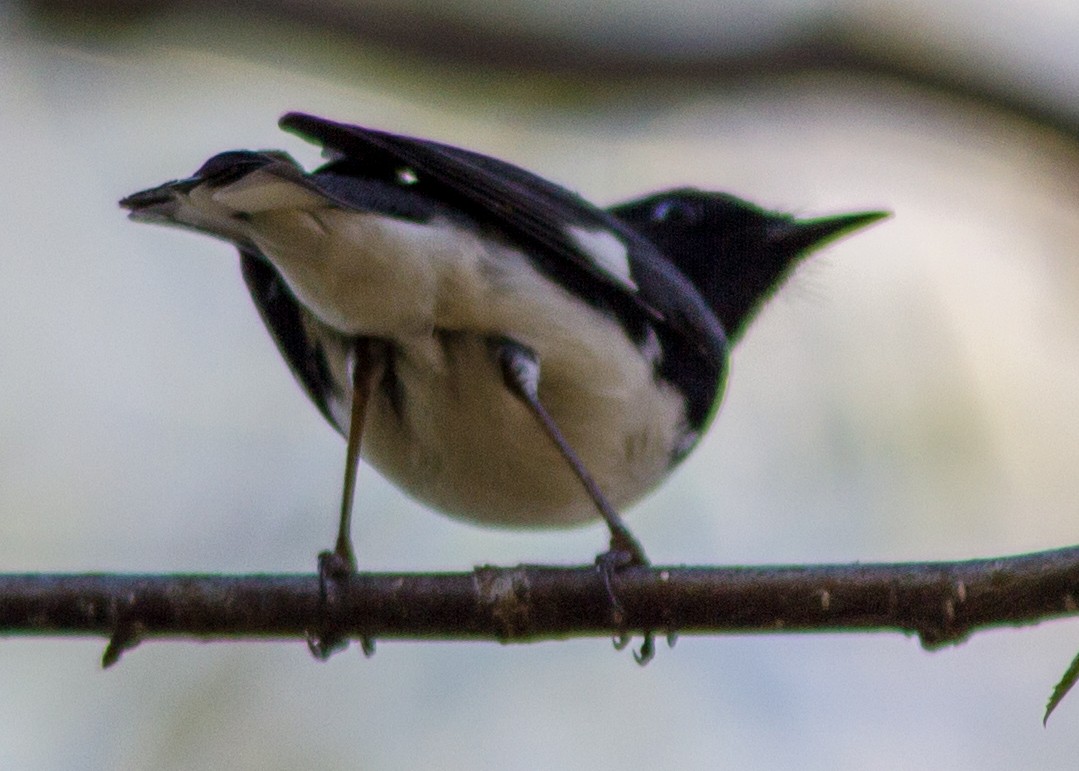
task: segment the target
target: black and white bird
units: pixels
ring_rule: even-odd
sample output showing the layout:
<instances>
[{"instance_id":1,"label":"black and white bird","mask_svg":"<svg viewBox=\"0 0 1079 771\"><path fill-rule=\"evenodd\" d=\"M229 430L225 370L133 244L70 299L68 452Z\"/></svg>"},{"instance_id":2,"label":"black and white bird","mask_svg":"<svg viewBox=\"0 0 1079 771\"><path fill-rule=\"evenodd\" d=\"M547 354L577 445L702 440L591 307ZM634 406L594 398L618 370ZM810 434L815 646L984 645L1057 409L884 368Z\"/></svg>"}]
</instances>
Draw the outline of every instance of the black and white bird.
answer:
<instances>
[{"instance_id":1,"label":"black and white bird","mask_svg":"<svg viewBox=\"0 0 1079 771\"><path fill-rule=\"evenodd\" d=\"M327 558L346 573L354 564L348 526L357 457L361 455L409 494L452 516L497 526L566 527L602 516L611 530L611 564L646 563L645 553L617 514L662 481L696 444L716 411L725 383L729 349L759 306L811 248L885 216L878 211L807 220L767 212L729 195L686 189L671 190L604 210L549 181L503 161L447 145L291 113L280 126L322 145L329 162L309 173L281 151L232 151L212 157L192 176L131 195L120 202L135 220L184 226L236 244L246 284L265 324L301 385L326 419L349 439L338 546Z\"/></svg>"}]
</instances>

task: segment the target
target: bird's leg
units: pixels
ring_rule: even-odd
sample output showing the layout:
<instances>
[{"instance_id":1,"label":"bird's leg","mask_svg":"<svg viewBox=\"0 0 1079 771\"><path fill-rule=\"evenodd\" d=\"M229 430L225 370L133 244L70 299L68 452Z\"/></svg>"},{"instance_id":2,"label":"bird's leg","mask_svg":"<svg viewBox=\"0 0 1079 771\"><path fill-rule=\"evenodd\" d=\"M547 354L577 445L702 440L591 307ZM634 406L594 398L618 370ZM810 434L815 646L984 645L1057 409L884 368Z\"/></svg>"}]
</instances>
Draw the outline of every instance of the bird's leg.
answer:
<instances>
[{"instance_id":1,"label":"bird's leg","mask_svg":"<svg viewBox=\"0 0 1079 771\"><path fill-rule=\"evenodd\" d=\"M345 473L342 494L338 533L334 549L320 553L318 559L320 595L326 620L318 635L309 640L309 647L317 658L324 659L347 646L347 639L333 629L330 610L334 603L330 585L337 589L346 584L357 567L351 536L351 517L366 410L371 396L374 364L371 339L357 338L354 345L352 371L352 397L347 441Z\"/></svg>"},{"instance_id":2,"label":"bird's leg","mask_svg":"<svg viewBox=\"0 0 1079 771\"><path fill-rule=\"evenodd\" d=\"M608 500L584 465L580 458L569 444L556 423L539 398L540 363L534 352L510 340L500 339L496 341L498 361L505 384L528 408L544 431L551 439L583 486L605 521L610 531L610 550L598 558L597 562L604 568L618 568L631 565L647 565L648 561L640 544L627 528L621 517Z\"/></svg>"},{"instance_id":3,"label":"bird's leg","mask_svg":"<svg viewBox=\"0 0 1079 771\"><path fill-rule=\"evenodd\" d=\"M346 453L346 462L338 532L334 551L330 553L337 568L351 573L357 568L351 538L351 514L355 491L355 485L366 413L372 390L372 373L374 366L371 339L360 338L355 342L352 381L353 390Z\"/></svg>"}]
</instances>

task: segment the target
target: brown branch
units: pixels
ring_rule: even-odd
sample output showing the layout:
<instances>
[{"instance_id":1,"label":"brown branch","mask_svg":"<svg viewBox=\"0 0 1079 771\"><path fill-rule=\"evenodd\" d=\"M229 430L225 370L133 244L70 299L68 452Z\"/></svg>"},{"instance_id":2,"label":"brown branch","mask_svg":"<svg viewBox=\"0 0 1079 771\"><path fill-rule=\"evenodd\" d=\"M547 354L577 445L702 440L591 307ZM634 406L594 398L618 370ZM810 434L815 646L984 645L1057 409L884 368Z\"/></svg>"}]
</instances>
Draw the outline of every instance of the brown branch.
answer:
<instances>
[{"instance_id":1,"label":"brown branch","mask_svg":"<svg viewBox=\"0 0 1079 771\"><path fill-rule=\"evenodd\" d=\"M0 575L0 635L101 635L111 638L106 664L144 637L176 637L209 640L252 638L304 638L312 629L362 639L482 639L513 642L645 632L649 651L651 634L897 630L918 635L927 648L958 642L979 628L1031 624L1045 619L1076 614L1079 591L1079 546L1053 551L1004 558L958 562L810 566L626 568L610 576L610 591L597 567L481 567L467 573L419 574L359 574L321 601L318 579L312 575Z\"/></svg>"}]
</instances>

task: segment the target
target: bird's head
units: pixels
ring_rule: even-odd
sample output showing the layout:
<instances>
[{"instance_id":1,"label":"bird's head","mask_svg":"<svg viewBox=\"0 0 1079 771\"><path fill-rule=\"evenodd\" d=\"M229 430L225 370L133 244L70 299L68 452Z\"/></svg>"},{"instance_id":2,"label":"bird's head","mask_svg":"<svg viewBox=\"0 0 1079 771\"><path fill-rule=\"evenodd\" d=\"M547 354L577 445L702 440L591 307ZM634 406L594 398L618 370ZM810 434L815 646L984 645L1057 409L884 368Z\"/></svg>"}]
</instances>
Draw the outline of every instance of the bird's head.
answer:
<instances>
[{"instance_id":1,"label":"bird's head","mask_svg":"<svg viewBox=\"0 0 1079 771\"><path fill-rule=\"evenodd\" d=\"M841 235L887 216L887 212L874 211L800 220L788 215L770 212L731 195L686 188L667 191L612 207L610 212L651 241L695 286L718 317L731 341L737 340L763 301L772 295L799 261L815 248Z\"/></svg>"}]
</instances>

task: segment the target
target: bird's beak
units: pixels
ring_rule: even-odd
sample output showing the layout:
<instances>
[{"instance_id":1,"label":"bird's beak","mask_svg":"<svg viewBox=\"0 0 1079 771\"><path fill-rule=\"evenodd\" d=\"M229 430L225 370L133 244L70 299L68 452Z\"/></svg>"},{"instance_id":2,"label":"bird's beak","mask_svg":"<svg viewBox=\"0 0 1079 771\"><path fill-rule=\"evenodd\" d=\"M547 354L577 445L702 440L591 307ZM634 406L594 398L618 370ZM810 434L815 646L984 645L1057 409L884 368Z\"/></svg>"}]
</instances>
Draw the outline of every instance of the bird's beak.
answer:
<instances>
[{"instance_id":1,"label":"bird's beak","mask_svg":"<svg viewBox=\"0 0 1079 771\"><path fill-rule=\"evenodd\" d=\"M790 254L798 254L820 246L852 231L890 216L890 212L882 211L871 211L805 220L775 223L769 226L768 240Z\"/></svg>"},{"instance_id":2,"label":"bird's beak","mask_svg":"<svg viewBox=\"0 0 1079 771\"><path fill-rule=\"evenodd\" d=\"M156 220L167 216L175 207L177 193L188 192L200 182L199 178L192 178L172 181L153 188L134 193L120 200L118 205L130 211L129 217L136 220Z\"/></svg>"}]
</instances>

